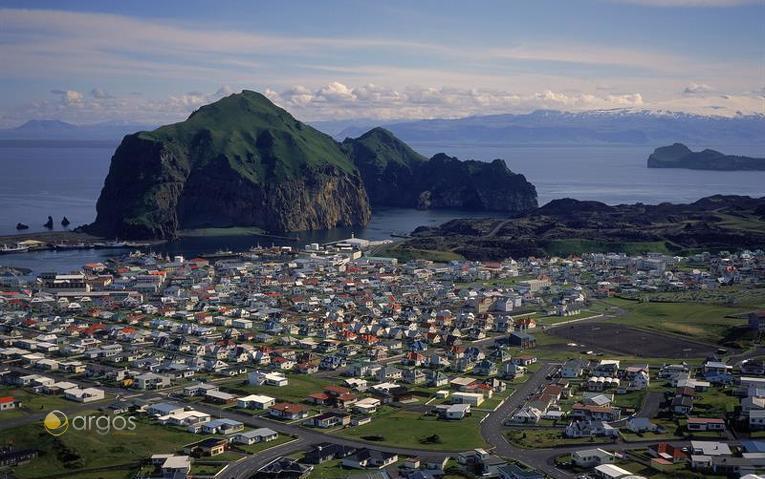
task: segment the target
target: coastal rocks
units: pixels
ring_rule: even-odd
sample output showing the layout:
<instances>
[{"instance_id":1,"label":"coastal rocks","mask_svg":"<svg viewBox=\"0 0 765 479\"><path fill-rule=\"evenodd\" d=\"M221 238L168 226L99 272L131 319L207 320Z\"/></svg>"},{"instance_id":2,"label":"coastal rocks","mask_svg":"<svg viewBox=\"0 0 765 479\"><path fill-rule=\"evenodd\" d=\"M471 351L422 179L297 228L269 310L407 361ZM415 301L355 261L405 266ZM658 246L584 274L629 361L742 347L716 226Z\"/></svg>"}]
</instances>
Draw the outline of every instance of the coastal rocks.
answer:
<instances>
[{"instance_id":1,"label":"coastal rocks","mask_svg":"<svg viewBox=\"0 0 765 479\"><path fill-rule=\"evenodd\" d=\"M61 224L63 227L67 227L71 224L67 217L65 216L64 216L61 222Z\"/></svg>"},{"instance_id":2,"label":"coastal rocks","mask_svg":"<svg viewBox=\"0 0 765 479\"><path fill-rule=\"evenodd\" d=\"M43 225L45 228L52 229L54 224L52 216L48 216L47 222Z\"/></svg>"},{"instance_id":3,"label":"coastal rocks","mask_svg":"<svg viewBox=\"0 0 765 479\"><path fill-rule=\"evenodd\" d=\"M17 222L16 229L19 230L25 230L29 229L29 226L23 223L19 222L18 224Z\"/></svg>"}]
</instances>

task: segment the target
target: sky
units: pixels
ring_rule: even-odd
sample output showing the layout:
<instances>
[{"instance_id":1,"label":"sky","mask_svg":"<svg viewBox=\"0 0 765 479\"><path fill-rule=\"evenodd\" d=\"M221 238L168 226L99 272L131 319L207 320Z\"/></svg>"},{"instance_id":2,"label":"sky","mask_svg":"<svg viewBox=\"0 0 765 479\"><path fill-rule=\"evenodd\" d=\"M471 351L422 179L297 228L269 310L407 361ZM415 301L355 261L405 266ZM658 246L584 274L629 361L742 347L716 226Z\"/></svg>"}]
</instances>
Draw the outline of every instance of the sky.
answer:
<instances>
[{"instance_id":1,"label":"sky","mask_svg":"<svg viewBox=\"0 0 765 479\"><path fill-rule=\"evenodd\" d=\"M349 0L273 1L8 1L0 0L0 127L13 127L31 119L55 119L83 124L107 121L153 124L180 121L199 106L243 89L260 91L302 120L452 118L479 114L520 113L541 109L576 111L626 108L722 115L765 114L765 0L439 0L366 2Z\"/></svg>"}]
</instances>

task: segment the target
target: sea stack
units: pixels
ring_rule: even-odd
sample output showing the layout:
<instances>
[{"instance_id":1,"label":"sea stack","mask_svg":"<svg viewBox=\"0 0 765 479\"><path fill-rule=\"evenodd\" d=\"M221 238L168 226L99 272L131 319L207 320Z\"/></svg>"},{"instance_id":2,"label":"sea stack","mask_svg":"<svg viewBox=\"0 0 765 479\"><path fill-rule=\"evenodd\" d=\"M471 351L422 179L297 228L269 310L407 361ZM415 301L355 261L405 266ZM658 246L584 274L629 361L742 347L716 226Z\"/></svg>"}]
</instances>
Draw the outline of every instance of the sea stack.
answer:
<instances>
[{"instance_id":1,"label":"sea stack","mask_svg":"<svg viewBox=\"0 0 765 479\"><path fill-rule=\"evenodd\" d=\"M66 227L70 225L70 222L66 216L64 216L61 222L61 225L64 227Z\"/></svg>"},{"instance_id":2,"label":"sea stack","mask_svg":"<svg viewBox=\"0 0 765 479\"><path fill-rule=\"evenodd\" d=\"M18 224L17 222L16 229L19 230L25 230L29 229L29 226L23 223L19 222Z\"/></svg>"},{"instance_id":3,"label":"sea stack","mask_svg":"<svg viewBox=\"0 0 765 479\"><path fill-rule=\"evenodd\" d=\"M53 227L53 220L52 216L48 216L48 218L47 222L43 225L45 228L52 229Z\"/></svg>"}]
</instances>

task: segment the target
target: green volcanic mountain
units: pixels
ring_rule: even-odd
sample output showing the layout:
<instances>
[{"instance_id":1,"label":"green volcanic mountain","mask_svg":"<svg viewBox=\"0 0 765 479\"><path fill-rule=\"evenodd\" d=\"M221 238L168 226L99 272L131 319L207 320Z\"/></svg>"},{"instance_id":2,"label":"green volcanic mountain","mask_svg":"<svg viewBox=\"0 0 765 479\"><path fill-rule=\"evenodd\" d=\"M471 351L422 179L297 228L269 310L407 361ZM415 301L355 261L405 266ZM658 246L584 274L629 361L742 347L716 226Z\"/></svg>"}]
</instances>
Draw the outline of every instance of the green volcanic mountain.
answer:
<instances>
[{"instance_id":1,"label":"green volcanic mountain","mask_svg":"<svg viewBox=\"0 0 765 479\"><path fill-rule=\"evenodd\" d=\"M685 145L680 143L676 143L672 145L658 148L649 156L647 163L648 168L675 168L728 171L743 170L765 170L765 158L756 158L741 156L729 155L710 149L694 152Z\"/></svg>"},{"instance_id":2,"label":"green volcanic mountain","mask_svg":"<svg viewBox=\"0 0 765 479\"><path fill-rule=\"evenodd\" d=\"M520 212L536 207L536 190L520 175L513 174L500 160L492 163L464 162L440 154L429 161L384 130L375 129L357 139L338 144L330 137L299 121L257 92L244 91L200 108L185 121L126 136L113 156L109 172L97 204L97 220L85 230L102 236L126 238L173 238L179 229L208 227L257 226L273 232L297 231L367 224L371 218L370 199L373 206L397 206L431 208L465 208Z\"/></svg>"}]
</instances>

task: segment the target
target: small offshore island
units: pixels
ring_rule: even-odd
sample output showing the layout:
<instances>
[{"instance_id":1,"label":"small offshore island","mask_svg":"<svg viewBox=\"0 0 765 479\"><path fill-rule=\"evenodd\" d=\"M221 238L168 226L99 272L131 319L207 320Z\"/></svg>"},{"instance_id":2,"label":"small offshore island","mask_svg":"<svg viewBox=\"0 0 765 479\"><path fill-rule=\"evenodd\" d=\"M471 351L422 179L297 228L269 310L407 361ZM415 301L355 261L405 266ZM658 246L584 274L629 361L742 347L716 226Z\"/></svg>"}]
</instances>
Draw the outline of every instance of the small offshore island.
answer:
<instances>
[{"instance_id":1,"label":"small offshore island","mask_svg":"<svg viewBox=\"0 0 765 479\"><path fill-rule=\"evenodd\" d=\"M680 168L700 170L707 170L730 171L765 170L765 158L757 158L734 155L727 155L709 148L695 153L682 143L676 143L672 145L658 148L649 157L647 161L648 168Z\"/></svg>"}]
</instances>

